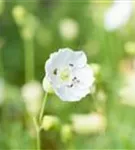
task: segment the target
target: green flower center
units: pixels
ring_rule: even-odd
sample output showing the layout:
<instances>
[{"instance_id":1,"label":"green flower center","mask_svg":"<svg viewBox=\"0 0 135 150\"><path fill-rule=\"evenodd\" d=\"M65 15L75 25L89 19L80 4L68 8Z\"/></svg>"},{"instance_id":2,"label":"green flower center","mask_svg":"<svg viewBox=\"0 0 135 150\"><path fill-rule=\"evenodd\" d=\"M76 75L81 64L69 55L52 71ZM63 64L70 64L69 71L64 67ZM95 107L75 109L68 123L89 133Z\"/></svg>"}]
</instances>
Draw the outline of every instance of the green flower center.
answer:
<instances>
[{"instance_id":1,"label":"green flower center","mask_svg":"<svg viewBox=\"0 0 135 150\"><path fill-rule=\"evenodd\" d=\"M63 81L68 81L70 78L70 72L69 68L64 68L60 73L60 79Z\"/></svg>"}]
</instances>

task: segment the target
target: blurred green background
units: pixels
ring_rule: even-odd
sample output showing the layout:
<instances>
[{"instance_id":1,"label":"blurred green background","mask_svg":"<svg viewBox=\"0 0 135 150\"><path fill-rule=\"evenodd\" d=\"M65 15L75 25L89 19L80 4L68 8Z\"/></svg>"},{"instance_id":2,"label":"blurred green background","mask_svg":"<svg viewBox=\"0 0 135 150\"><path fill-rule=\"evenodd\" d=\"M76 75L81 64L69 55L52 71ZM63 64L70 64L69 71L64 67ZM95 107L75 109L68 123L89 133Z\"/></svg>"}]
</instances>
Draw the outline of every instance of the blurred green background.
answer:
<instances>
[{"instance_id":1,"label":"blurred green background","mask_svg":"<svg viewBox=\"0 0 135 150\"><path fill-rule=\"evenodd\" d=\"M42 100L44 93L42 87L42 81L45 74L44 69L44 65L50 54L60 48L69 47L75 50L84 50L87 55L89 64L91 64L95 72L96 80L94 93L88 96L81 101L72 103L64 102L54 95L49 95L47 105L44 113L51 116L53 121L45 119L44 129L41 133L41 145L42 149L58 150L63 149L135 149L135 119L134 115L135 111L135 59L135 15L134 2L132 5L133 8L132 13L126 24L115 30L111 31L106 30L104 26L104 15L107 10L112 5L113 1L93 0L25 0L0 0L0 150L6 150L36 149L36 132L31 117L37 111L38 103Z\"/></svg>"}]
</instances>

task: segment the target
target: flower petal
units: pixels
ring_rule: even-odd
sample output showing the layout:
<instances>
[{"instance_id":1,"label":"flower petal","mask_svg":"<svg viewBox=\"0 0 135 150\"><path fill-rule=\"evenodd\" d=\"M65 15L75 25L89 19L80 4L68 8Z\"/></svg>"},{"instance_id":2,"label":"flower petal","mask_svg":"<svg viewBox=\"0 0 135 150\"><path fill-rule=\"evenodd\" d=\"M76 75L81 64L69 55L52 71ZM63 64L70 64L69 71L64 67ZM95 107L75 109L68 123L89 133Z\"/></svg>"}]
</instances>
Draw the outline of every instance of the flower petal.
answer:
<instances>
[{"instance_id":1,"label":"flower petal","mask_svg":"<svg viewBox=\"0 0 135 150\"><path fill-rule=\"evenodd\" d=\"M90 93L90 89L88 88L82 90L76 87L71 88L64 86L59 87L61 88L55 89L56 95L60 97L61 100L66 101L74 102L75 101L79 101L80 100L88 94Z\"/></svg>"},{"instance_id":2,"label":"flower petal","mask_svg":"<svg viewBox=\"0 0 135 150\"><path fill-rule=\"evenodd\" d=\"M45 68L46 72L49 72L53 69L57 68L61 68L63 66L71 65L72 67L72 65L76 67L83 67L85 64L86 66L87 60L85 53L83 51L79 51L75 52L73 51L69 48L62 48L64 49L59 49L59 51L52 54L50 56L49 61L48 59L45 65Z\"/></svg>"},{"instance_id":3,"label":"flower petal","mask_svg":"<svg viewBox=\"0 0 135 150\"><path fill-rule=\"evenodd\" d=\"M59 49L59 51L58 52L54 52L54 53L50 55L50 57L46 62L45 66L46 76L49 82L50 82L54 81L52 82L56 85L59 86L60 81L59 79L54 73L55 70L58 70L66 66L71 67L82 67L86 65L87 61L87 60L86 56L84 52L80 51L75 52L73 51L69 48L62 48L64 49Z\"/></svg>"},{"instance_id":4,"label":"flower petal","mask_svg":"<svg viewBox=\"0 0 135 150\"><path fill-rule=\"evenodd\" d=\"M80 82L81 83L77 84L78 88L83 89L90 87L89 88L93 85L95 79L94 78L94 73L91 67L87 65L85 65L87 66L79 69L77 69L73 72L73 76L75 76Z\"/></svg>"}]
</instances>

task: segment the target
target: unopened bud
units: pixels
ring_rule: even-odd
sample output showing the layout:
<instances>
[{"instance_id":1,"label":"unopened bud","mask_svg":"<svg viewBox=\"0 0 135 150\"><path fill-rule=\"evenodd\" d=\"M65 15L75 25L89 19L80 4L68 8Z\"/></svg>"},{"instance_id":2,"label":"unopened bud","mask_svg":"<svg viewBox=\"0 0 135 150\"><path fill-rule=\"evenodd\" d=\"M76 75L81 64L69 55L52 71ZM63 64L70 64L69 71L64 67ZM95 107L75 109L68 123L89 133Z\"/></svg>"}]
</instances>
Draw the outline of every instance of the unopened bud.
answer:
<instances>
[{"instance_id":1,"label":"unopened bud","mask_svg":"<svg viewBox=\"0 0 135 150\"><path fill-rule=\"evenodd\" d=\"M22 6L18 6L20 5L16 6L13 8L12 14L15 20L18 25L23 25L25 22L26 17L25 19L27 13L24 7Z\"/></svg>"},{"instance_id":2,"label":"unopened bud","mask_svg":"<svg viewBox=\"0 0 135 150\"><path fill-rule=\"evenodd\" d=\"M58 128L59 130L60 125L60 121L57 117L49 115L47 115L43 117L43 119L41 127L42 128L46 131L53 129L57 130Z\"/></svg>"},{"instance_id":3,"label":"unopened bud","mask_svg":"<svg viewBox=\"0 0 135 150\"><path fill-rule=\"evenodd\" d=\"M41 100L43 96L43 92L42 87L40 83L36 81L31 81L31 82L24 85L21 92L22 92L22 96L24 100L26 107L28 111L32 116L36 116L38 113L41 106Z\"/></svg>"},{"instance_id":4,"label":"unopened bud","mask_svg":"<svg viewBox=\"0 0 135 150\"><path fill-rule=\"evenodd\" d=\"M0 16L3 12L5 7L4 3L5 4L4 0L0 0Z\"/></svg>"},{"instance_id":5,"label":"unopened bud","mask_svg":"<svg viewBox=\"0 0 135 150\"><path fill-rule=\"evenodd\" d=\"M60 35L64 38L68 40L71 40L77 37L79 32L79 26L77 22L73 19L69 18L63 20L62 21L61 19L59 27Z\"/></svg>"},{"instance_id":6,"label":"unopened bud","mask_svg":"<svg viewBox=\"0 0 135 150\"><path fill-rule=\"evenodd\" d=\"M70 125L66 124L67 125L63 125L61 131L61 135L62 141L66 143L71 140L73 136L72 127Z\"/></svg>"},{"instance_id":7,"label":"unopened bud","mask_svg":"<svg viewBox=\"0 0 135 150\"><path fill-rule=\"evenodd\" d=\"M134 56L135 54L135 42L127 42L125 45L125 50L128 55Z\"/></svg>"},{"instance_id":8,"label":"unopened bud","mask_svg":"<svg viewBox=\"0 0 135 150\"><path fill-rule=\"evenodd\" d=\"M90 66L93 70L95 75L99 74L100 70L101 69L99 64L93 63L91 64L90 65Z\"/></svg>"}]
</instances>

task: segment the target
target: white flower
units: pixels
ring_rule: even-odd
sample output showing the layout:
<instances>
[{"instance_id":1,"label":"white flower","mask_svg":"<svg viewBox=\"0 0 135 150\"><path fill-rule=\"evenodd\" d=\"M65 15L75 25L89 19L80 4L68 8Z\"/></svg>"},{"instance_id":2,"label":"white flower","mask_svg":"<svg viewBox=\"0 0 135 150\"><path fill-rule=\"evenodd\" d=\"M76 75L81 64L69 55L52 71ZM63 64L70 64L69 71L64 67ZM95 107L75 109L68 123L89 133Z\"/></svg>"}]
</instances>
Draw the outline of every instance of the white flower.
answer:
<instances>
[{"instance_id":1,"label":"white flower","mask_svg":"<svg viewBox=\"0 0 135 150\"><path fill-rule=\"evenodd\" d=\"M108 10L105 14L104 25L106 30L111 31L116 29L122 26L123 25L125 25L129 19L131 15L132 9L132 0L124 1L120 0L122 1L115 0L114 3Z\"/></svg>"},{"instance_id":2,"label":"white flower","mask_svg":"<svg viewBox=\"0 0 135 150\"><path fill-rule=\"evenodd\" d=\"M65 19L61 21L60 22L59 29L60 35L66 39L71 40L77 37L79 29L77 28L79 28L78 25L78 24L75 20L71 19Z\"/></svg>"},{"instance_id":3,"label":"white flower","mask_svg":"<svg viewBox=\"0 0 135 150\"><path fill-rule=\"evenodd\" d=\"M53 88L55 93L64 101L78 101L82 98L84 97L91 92L91 88L93 84L94 80L93 70L87 65L87 59L85 53L82 51L77 51L75 52L73 51L69 48L63 48L65 49L61 49L57 52L53 53L47 61L45 65L46 77L49 82ZM45 86L43 82L43 84L45 90Z\"/></svg>"},{"instance_id":4,"label":"white flower","mask_svg":"<svg viewBox=\"0 0 135 150\"><path fill-rule=\"evenodd\" d=\"M22 91L20 92L22 92L22 96L24 100L26 107L28 111L31 115L35 116L37 115L41 105L42 95L43 97L43 92L42 87L40 83L36 81L31 81L31 82L26 84L22 87Z\"/></svg>"}]
</instances>

